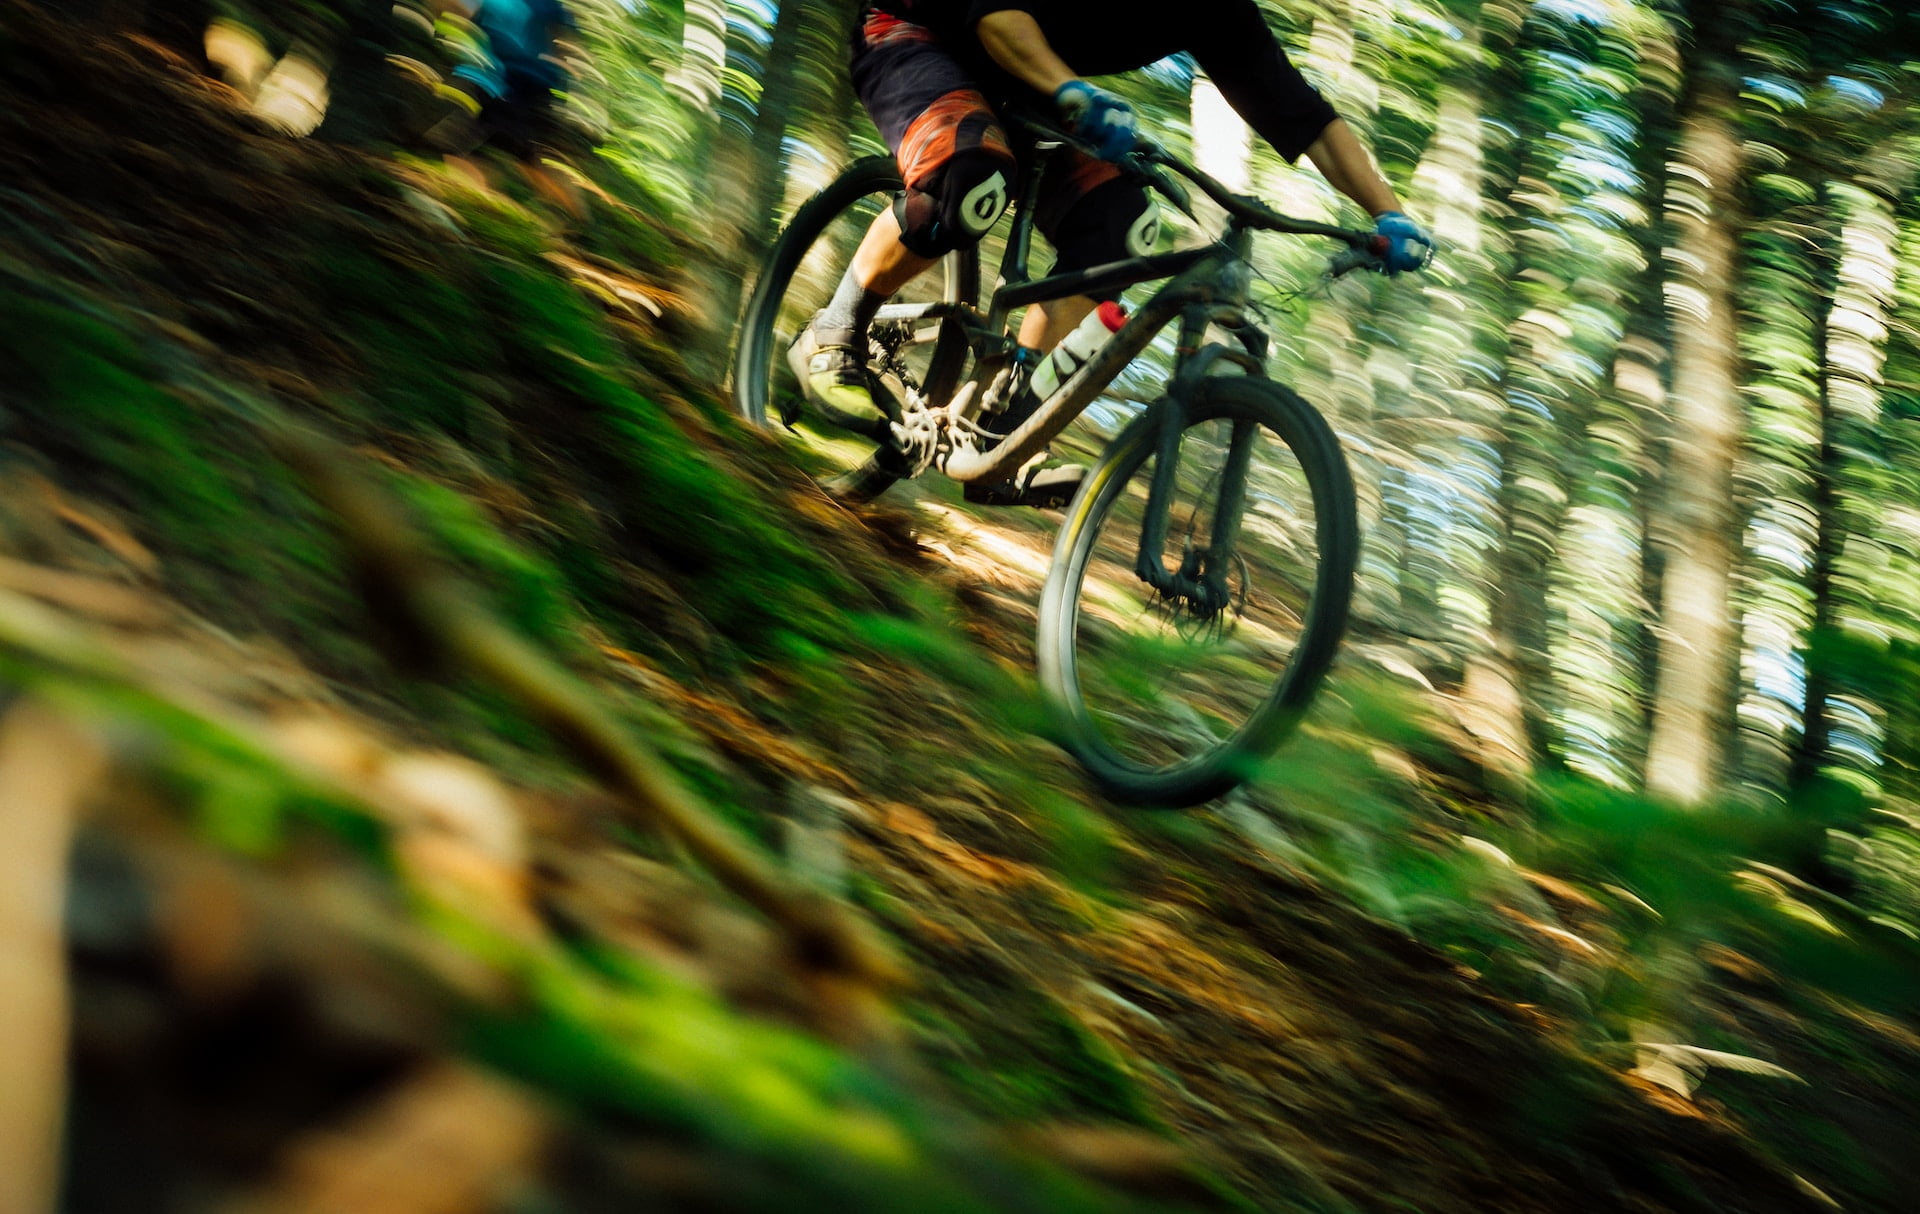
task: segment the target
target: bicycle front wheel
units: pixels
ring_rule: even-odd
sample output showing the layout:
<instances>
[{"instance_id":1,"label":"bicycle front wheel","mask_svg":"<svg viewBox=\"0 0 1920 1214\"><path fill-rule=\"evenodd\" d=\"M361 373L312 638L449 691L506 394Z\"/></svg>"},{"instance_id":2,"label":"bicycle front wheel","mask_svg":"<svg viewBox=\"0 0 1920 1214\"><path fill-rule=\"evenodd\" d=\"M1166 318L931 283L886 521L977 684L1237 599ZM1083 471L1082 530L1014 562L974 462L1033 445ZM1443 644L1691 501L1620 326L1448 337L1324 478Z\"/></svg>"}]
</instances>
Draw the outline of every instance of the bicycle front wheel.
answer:
<instances>
[{"instance_id":1,"label":"bicycle front wheel","mask_svg":"<svg viewBox=\"0 0 1920 1214\"><path fill-rule=\"evenodd\" d=\"M797 336L830 299L868 227L902 187L897 167L889 156L873 156L856 162L829 186L802 205L769 254L741 319L732 374L732 394L736 409L756 426L787 424L801 464L836 498L856 502L870 500L900 478L901 469L873 442L810 416L800 385L787 367L787 352ZM870 328L869 363L896 401L913 392L930 401L944 401L958 385L967 357L965 334L958 321L878 321ZM975 303L978 292L977 258L971 250L955 252L896 296L892 303Z\"/></svg>"},{"instance_id":2,"label":"bicycle front wheel","mask_svg":"<svg viewBox=\"0 0 1920 1214\"><path fill-rule=\"evenodd\" d=\"M1329 665L1346 623L1358 543L1354 490L1338 441L1322 417L1288 388L1263 380L1222 376L1202 380L1189 401L1163 404L1180 411L1178 447L1162 470L1162 409L1150 410L1115 439L1080 491L1059 534L1041 606L1038 652L1041 681L1064 742L1106 794L1129 803L1185 807L1219 796L1243 781L1295 725ZM1139 572L1143 560L1213 582L1213 593L1156 590ZM1165 542L1154 552L1143 537L1156 473L1165 485Z\"/></svg>"}]
</instances>

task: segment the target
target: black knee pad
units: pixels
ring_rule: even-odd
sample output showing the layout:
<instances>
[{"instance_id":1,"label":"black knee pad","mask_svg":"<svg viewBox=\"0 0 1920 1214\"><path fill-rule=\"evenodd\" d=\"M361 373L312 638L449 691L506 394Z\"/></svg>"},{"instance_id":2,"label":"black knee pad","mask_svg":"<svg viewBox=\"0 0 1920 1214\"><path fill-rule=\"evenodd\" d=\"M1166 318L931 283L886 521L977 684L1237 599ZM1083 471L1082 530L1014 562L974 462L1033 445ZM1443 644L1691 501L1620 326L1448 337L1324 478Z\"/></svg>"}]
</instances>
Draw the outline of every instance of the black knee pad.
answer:
<instances>
[{"instance_id":1,"label":"black knee pad","mask_svg":"<svg viewBox=\"0 0 1920 1214\"><path fill-rule=\"evenodd\" d=\"M1052 273L1082 270L1152 252L1159 233L1159 206L1142 186L1123 178L1100 184L1072 204L1050 237L1058 254Z\"/></svg>"},{"instance_id":2,"label":"black knee pad","mask_svg":"<svg viewBox=\"0 0 1920 1214\"><path fill-rule=\"evenodd\" d=\"M1010 202L1015 170L1012 161L990 152L971 150L956 154L935 173L903 192L894 203L901 231L901 242L911 251L923 257L934 257L976 243L1002 214Z\"/></svg>"}]
</instances>

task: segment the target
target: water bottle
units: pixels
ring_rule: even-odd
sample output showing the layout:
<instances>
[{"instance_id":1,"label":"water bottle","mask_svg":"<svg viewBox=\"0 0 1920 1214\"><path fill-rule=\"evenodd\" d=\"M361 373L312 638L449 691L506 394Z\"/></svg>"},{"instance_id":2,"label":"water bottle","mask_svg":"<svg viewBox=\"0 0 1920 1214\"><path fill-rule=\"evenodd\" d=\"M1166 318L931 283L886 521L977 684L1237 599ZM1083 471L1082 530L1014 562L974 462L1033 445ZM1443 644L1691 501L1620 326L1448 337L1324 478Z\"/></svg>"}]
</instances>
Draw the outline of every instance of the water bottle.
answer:
<instances>
[{"instance_id":1,"label":"water bottle","mask_svg":"<svg viewBox=\"0 0 1920 1214\"><path fill-rule=\"evenodd\" d=\"M1119 304L1113 301L1105 301L1060 342L1051 353L1033 372L1028 388L1035 401L1044 402L1124 324L1126 316Z\"/></svg>"}]
</instances>

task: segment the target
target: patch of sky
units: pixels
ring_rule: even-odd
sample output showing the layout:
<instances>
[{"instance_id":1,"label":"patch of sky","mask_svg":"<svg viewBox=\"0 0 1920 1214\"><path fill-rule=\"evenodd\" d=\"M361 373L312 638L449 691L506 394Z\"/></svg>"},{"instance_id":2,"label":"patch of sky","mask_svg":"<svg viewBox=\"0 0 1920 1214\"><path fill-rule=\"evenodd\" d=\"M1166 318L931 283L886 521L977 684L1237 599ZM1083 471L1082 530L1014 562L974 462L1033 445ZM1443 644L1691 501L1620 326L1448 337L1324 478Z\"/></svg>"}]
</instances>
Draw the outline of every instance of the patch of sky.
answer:
<instances>
[{"instance_id":1,"label":"patch of sky","mask_svg":"<svg viewBox=\"0 0 1920 1214\"><path fill-rule=\"evenodd\" d=\"M1149 65L1143 70L1149 76L1160 82L1175 86L1183 90L1189 88L1197 72L1195 61L1189 53L1182 52L1164 58Z\"/></svg>"},{"instance_id":2,"label":"patch of sky","mask_svg":"<svg viewBox=\"0 0 1920 1214\"><path fill-rule=\"evenodd\" d=\"M1821 13L1835 20L1869 29L1879 29L1879 5L1839 4L1829 3L1820 5Z\"/></svg>"},{"instance_id":3,"label":"patch of sky","mask_svg":"<svg viewBox=\"0 0 1920 1214\"><path fill-rule=\"evenodd\" d=\"M1759 648L1752 653L1750 658L1754 693L1768 700L1782 704L1797 704L1803 700L1805 685L1804 657L1798 652L1777 650L1773 648Z\"/></svg>"},{"instance_id":4,"label":"patch of sky","mask_svg":"<svg viewBox=\"0 0 1920 1214\"><path fill-rule=\"evenodd\" d=\"M1410 13L1402 13L1402 19L1409 25L1436 33L1449 40L1458 41L1464 37L1463 31L1447 19L1443 13L1425 8L1416 8Z\"/></svg>"},{"instance_id":5,"label":"patch of sky","mask_svg":"<svg viewBox=\"0 0 1920 1214\"><path fill-rule=\"evenodd\" d=\"M1421 530L1433 533L1445 532L1456 513L1457 494L1444 485L1410 473L1396 492L1391 482L1382 485L1382 500L1399 508L1408 524L1418 524Z\"/></svg>"},{"instance_id":6,"label":"patch of sky","mask_svg":"<svg viewBox=\"0 0 1920 1214\"><path fill-rule=\"evenodd\" d=\"M1831 728L1829 743L1835 751L1855 755L1865 767L1877 766L1879 761L1879 747L1884 735L1879 723L1870 709L1850 697L1833 697L1824 701Z\"/></svg>"},{"instance_id":7,"label":"patch of sky","mask_svg":"<svg viewBox=\"0 0 1920 1214\"><path fill-rule=\"evenodd\" d=\"M1527 227L1551 234L1562 246L1571 246L1573 241L1564 225L1556 221L1539 216L1530 216L1527 221Z\"/></svg>"},{"instance_id":8,"label":"patch of sky","mask_svg":"<svg viewBox=\"0 0 1920 1214\"><path fill-rule=\"evenodd\" d=\"M1582 122L1618 146L1629 147L1635 143L1638 131L1637 125L1628 116L1603 110L1590 109L1580 112L1579 117Z\"/></svg>"},{"instance_id":9,"label":"patch of sky","mask_svg":"<svg viewBox=\"0 0 1920 1214\"><path fill-rule=\"evenodd\" d=\"M1541 0L1534 6L1538 13L1566 21L1598 27L1604 27L1610 24L1610 6L1606 0Z\"/></svg>"},{"instance_id":10,"label":"patch of sky","mask_svg":"<svg viewBox=\"0 0 1920 1214\"><path fill-rule=\"evenodd\" d=\"M1490 359L1471 353L1459 357L1460 366L1463 370L1483 376L1490 380L1497 379L1499 375L1499 366Z\"/></svg>"},{"instance_id":11,"label":"patch of sky","mask_svg":"<svg viewBox=\"0 0 1920 1214\"><path fill-rule=\"evenodd\" d=\"M1569 53L1553 50L1542 50L1537 53L1537 58L1542 64L1555 71L1556 75L1567 83L1584 90L1586 73L1588 66L1585 61Z\"/></svg>"},{"instance_id":12,"label":"patch of sky","mask_svg":"<svg viewBox=\"0 0 1920 1214\"><path fill-rule=\"evenodd\" d=\"M1604 376L1606 369L1599 361L1583 353L1571 352L1562 361L1567 369L1577 372L1582 381L1597 381Z\"/></svg>"},{"instance_id":13,"label":"patch of sky","mask_svg":"<svg viewBox=\"0 0 1920 1214\"><path fill-rule=\"evenodd\" d=\"M1488 440L1472 437L1465 437L1460 440L1460 446L1467 451L1479 456L1482 467L1487 474L1489 484L1497 485L1498 481L1497 469L1500 462L1500 455L1496 446Z\"/></svg>"},{"instance_id":14,"label":"patch of sky","mask_svg":"<svg viewBox=\"0 0 1920 1214\"><path fill-rule=\"evenodd\" d=\"M1476 490L1483 495L1490 495L1498 488L1499 478L1497 468L1478 460L1463 459L1449 467L1449 473L1455 480L1471 490ZM1484 446L1477 440L1464 440L1462 446ZM1492 458L1490 447L1487 458Z\"/></svg>"},{"instance_id":15,"label":"patch of sky","mask_svg":"<svg viewBox=\"0 0 1920 1214\"><path fill-rule=\"evenodd\" d=\"M1795 85L1779 76L1768 75L1744 77L1743 86L1746 92L1775 102L1784 108L1804 108L1806 101L1804 93Z\"/></svg>"},{"instance_id":16,"label":"patch of sky","mask_svg":"<svg viewBox=\"0 0 1920 1214\"><path fill-rule=\"evenodd\" d=\"M1869 769L1880 766L1880 755L1872 739L1863 738L1847 730L1836 730L1829 733L1828 740L1830 749L1837 755L1852 757L1858 766Z\"/></svg>"},{"instance_id":17,"label":"patch of sky","mask_svg":"<svg viewBox=\"0 0 1920 1214\"><path fill-rule=\"evenodd\" d=\"M1885 95L1879 90L1863 82L1851 78L1836 75L1827 77L1826 85L1843 98L1868 109L1877 110L1885 104Z\"/></svg>"},{"instance_id":18,"label":"patch of sky","mask_svg":"<svg viewBox=\"0 0 1920 1214\"><path fill-rule=\"evenodd\" d=\"M1795 538L1771 526L1749 530L1749 544L1752 555L1763 561L1770 561L1789 574L1804 575L1810 568L1810 556Z\"/></svg>"},{"instance_id":19,"label":"patch of sky","mask_svg":"<svg viewBox=\"0 0 1920 1214\"><path fill-rule=\"evenodd\" d=\"M742 37L758 48L770 45L772 38L772 28L777 16L777 4L747 0L747 2L729 6L726 25L733 34Z\"/></svg>"},{"instance_id":20,"label":"patch of sky","mask_svg":"<svg viewBox=\"0 0 1920 1214\"><path fill-rule=\"evenodd\" d=\"M1634 192L1641 185L1638 176L1622 161L1617 158L1594 153L1589 149L1581 149L1562 159L1560 168L1575 180L1593 187L1612 190L1625 194Z\"/></svg>"},{"instance_id":21,"label":"patch of sky","mask_svg":"<svg viewBox=\"0 0 1920 1214\"><path fill-rule=\"evenodd\" d=\"M1550 422L1554 418L1551 408L1536 395L1516 389L1509 389L1505 394L1508 402L1511 406L1530 412Z\"/></svg>"},{"instance_id":22,"label":"patch of sky","mask_svg":"<svg viewBox=\"0 0 1920 1214\"><path fill-rule=\"evenodd\" d=\"M825 170L834 167L834 162L830 160L824 151L816 147L803 135L790 133L783 136L781 143L783 155L790 164L808 163L818 170Z\"/></svg>"},{"instance_id":23,"label":"patch of sky","mask_svg":"<svg viewBox=\"0 0 1920 1214\"><path fill-rule=\"evenodd\" d=\"M1579 204L1569 209L1571 214L1585 220L1595 228L1614 230L1622 228L1622 217L1609 208Z\"/></svg>"},{"instance_id":24,"label":"patch of sky","mask_svg":"<svg viewBox=\"0 0 1920 1214\"><path fill-rule=\"evenodd\" d=\"M1445 475L1432 471L1414 474L1413 500L1429 508L1439 522L1444 522L1455 513L1461 495L1458 488Z\"/></svg>"}]
</instances>

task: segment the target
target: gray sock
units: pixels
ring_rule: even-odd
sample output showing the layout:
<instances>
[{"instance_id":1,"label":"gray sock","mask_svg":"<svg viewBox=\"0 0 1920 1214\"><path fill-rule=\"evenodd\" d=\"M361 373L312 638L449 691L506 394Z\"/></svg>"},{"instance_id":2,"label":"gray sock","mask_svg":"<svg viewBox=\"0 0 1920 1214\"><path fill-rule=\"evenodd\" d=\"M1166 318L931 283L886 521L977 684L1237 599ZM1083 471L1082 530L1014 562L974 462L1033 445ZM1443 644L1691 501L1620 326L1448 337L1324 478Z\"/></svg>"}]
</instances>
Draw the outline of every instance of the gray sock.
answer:
<instances>
[{"instance_id":1,"label":"gray sock","mask_svg":"<svg viewBox=\"0 0 1920 1214\"><path fill-rule=\"evenodd\" d=\"M866 332L879 308L887 297L865 288L857 281L850 266L832 298L816 320L814 332L820 346L844 346L863 350Z\"/></svg>"}]
</instances>

